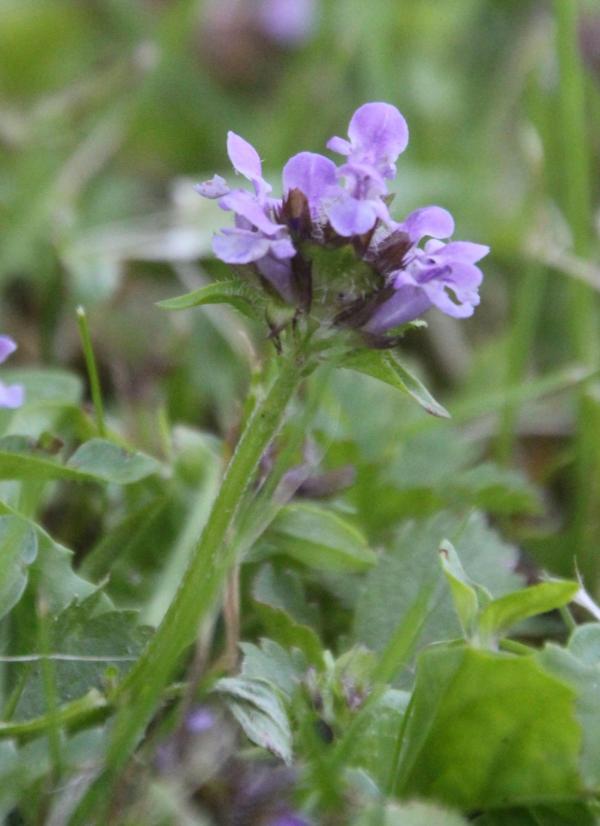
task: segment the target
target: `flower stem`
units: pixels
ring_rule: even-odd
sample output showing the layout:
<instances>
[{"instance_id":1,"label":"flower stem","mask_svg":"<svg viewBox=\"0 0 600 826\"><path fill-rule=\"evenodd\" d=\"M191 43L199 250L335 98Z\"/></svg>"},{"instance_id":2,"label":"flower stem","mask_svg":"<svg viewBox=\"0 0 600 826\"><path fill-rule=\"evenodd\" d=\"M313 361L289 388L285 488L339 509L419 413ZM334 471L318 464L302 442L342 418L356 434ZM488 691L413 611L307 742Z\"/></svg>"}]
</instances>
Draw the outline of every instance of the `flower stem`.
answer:
<instances>
[{"instance_id":1,"label":"flower stem","mask_svg":"<svg viewBox=\"0 0 600 826\"><path fill-rule=\"evenodd\" d=\"M298 385L307 372L301 356L297 355L280 361L279 372L264 398L256 406L248 421L228 466L222 485L180 588L156 633L132 670L118 689L116 699L119 707L106 757L106 771L90 788L74 814L70 824L88 824L109 798L108 793L120 770L140 740L161 699L162 692L174 675L184 649L195 639L201 622L213 608L226 580L236 563L235 546L232 535L234 521L245 492L252 480L261 457L280 428L287 405Z\"/></svg>"}]
</instances>

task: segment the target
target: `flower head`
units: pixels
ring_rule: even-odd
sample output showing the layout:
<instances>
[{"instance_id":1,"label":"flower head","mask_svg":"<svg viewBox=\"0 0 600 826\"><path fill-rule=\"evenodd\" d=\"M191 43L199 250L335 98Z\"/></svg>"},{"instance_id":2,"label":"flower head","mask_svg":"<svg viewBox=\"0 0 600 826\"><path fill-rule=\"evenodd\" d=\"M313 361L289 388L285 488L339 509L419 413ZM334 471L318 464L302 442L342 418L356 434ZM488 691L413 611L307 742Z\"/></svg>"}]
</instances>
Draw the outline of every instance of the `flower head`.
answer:
<instances>
[{"instance_id":1,"label":"flower head","mask_svg":"<svg viewBox=\"0 0 600 826\"><path fill-rule=\"evenodd\" d=\"M387 284L392 291L374 312L364 328L367 332L379 334L389 329L412 321L434 306L451 317L462 318L470 316L479 302L478 288L483 278L482 272L475 264L489 252L489 247L471 242L445 242L439 239L449 238L455 229L451 214L436 205L416 210L385 239L383 254L385 258L385 244L389 248L394 242L402 247L401 261L391 265L386 275ZM424 237L430 237L422 249L419 245Z\"/></svg>"},{"instance_id":2,"label":"flower head","mask_svg":"<svg viewBox=\"0 0 600 826\"><path fill-rule=\"evenodd\" d=\"M24 388L20 385L6 385L0 382L0 408L5 408L14 409L20 407L24 401ZM3 363L17 348L16 344L9 336L0 336L0 363Z\"/></svg>"},{"instance_id":3,"label":"flower head","mask_svg":"<svg viewBox=\"0 0 600 826\"><path fill-rule=\"evenodd\" d=\"M214 253L224 262L248 268L249 273L270 283L287 303L294 304L299 312L329 319L330 326L351 328L362 333L367 342L389 347L396 339L383 337L388 331L411 322L433 307L457 319L470 316L479 302L478 289L483 277L476 263L488 253L488 247L464 241L451 241L455 221L445 209L434 205L417 209L399 223L390 216L388 182L396 175L396 161L408 144L408 128L401 113L389 103L375 102L360 106L349 121L348 138L333 137L326 146L345 159L339 166L323 155L304 151L293 156L284 166L282 177L283 198L272 198L270 185L263 179L261 161L254 147L230 131L227 145L229 157L236 171L252 183L252 189L231 189L219 175L197 188L202 196L217 199L221 208L234 213L234 227L223 229L213 240ZM327 266L324 259L337 256L337 263Z\"/></svg>"},{"instance_id":4,"label":"flower head","mask_svg":"<svg viewBox=\"0 0 600 826\"><path fill-rule=\"evenodd\" d=\"M274 220L274 210L278 202L268 196L273 188L262 178L262 162L253 146L231 130L228 134L227 149L229 158L235 170L252 183L253 192L243 189L230 189L224 179L218 175L197 187L197 191L204 197L217 199L221 209L234 212L236 227L223 229L213 240L213 249L217 257L226 263L240 265L255 263L260 273L288 300L292 299L290 260L296 253L287 228Z\"/></svg>"}]
</instances>

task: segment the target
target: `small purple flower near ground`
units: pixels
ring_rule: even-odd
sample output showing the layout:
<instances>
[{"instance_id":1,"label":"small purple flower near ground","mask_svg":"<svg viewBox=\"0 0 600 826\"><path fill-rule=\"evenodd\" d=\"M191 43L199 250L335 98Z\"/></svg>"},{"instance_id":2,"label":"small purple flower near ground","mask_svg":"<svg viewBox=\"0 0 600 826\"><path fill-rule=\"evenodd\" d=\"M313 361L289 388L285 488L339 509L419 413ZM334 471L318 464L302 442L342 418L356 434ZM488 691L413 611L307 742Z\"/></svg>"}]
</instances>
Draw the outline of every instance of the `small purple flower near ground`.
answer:
<instances>
[{"instance_id":1,"label":"small purple flower near ground","mask_svg":"<svg viewBox=\"0 0 600 826\"><path fill-rule=\"evenodd\" d=\"M227 144L229 157L236 171L251 182L254 190L231 189L219 175L197 188L204 197L217 198L222 209L234 212L235 227L224 229L214 238L213 247L216 256L226 263L248 268L248 272L268 282L286 302L306 313L313 311L329 319L332 325L356 329L374 346L388 346L396 341L383 335L416 319L433 307L455 318L469 317L479 302L478 289L484 276L476 264L490 249L480 244L450 240L454 230L454 219L445 209L432 205L414 211L401 223L390 216L388 182L395 177L397 159L407 146L409 134L406 122L395 106L377 101L360 106L349 121L348 138L333 137L326 146L346 159L340 166L321 154L301 151L285 164L282 177L283 199L272 198L270 185L262 178L262 164L254 147L230 131ZM319 269L314 266L315 246L334 252L345 247L353 251L355 266L350 261L346 284L319 282ZM315 308L313 298L316 293L330 303L334 294L337 306ZM351 278L350 269L362 266L361 278Z\"/></svg>"},{"instance_id":2,"label":"small purple flower near ground","mask_svg":"<svg viewBox=\"0 0 600 826\"><path fill-rule=\"evenodd\" d=\"M210 730L216 725L216 719L215 715L208 707L200 706L189 713L185 720L185 726L187 731L192 734L200 734Z\"/></svg>"},{"instance_id":3,"label":"small purple flower near ground","mask_svg":"<svg viewBox=\"0 0 600 826\"><path fill-rule=\"evenodd\" d=\"M5 408L14 409L20 407L24 401L24 388L20 385L6 385L0 381L0 408ZM9 336L0 336L0 363L2 363L18 348L15 343Z\"/></svg>"}]
</instances>

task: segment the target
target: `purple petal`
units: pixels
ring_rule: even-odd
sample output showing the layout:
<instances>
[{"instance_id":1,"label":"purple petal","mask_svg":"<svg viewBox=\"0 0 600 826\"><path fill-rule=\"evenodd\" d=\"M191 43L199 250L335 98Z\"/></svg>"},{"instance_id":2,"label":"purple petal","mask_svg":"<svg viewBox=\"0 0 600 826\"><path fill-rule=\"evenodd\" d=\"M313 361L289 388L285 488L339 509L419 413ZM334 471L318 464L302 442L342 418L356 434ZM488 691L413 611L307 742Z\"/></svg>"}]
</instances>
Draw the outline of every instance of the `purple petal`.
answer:
<instances>
[{"instance_id":1,"label":"purple petal","mask_svg":"<svg viewBox=\"0 0 600 826\"><path fill-rule=\"evenodd\" d=\"M348 132L353 148L372 152L376 158L394 160L407 146L409 134L407 125L405 120L395 106L381 102L373 102L361 106L353 115L349 125Z\"/></svg>"},{"instance_id":2,"label":"purple petal","mask_svg":"<svg viewBox=\"0 0 600 826\"><path fill-rule=\"evenodd\" d=\"M213 236L213 251L218 258L226 263L235 264L245 264L256 261L266 255L270 246L270 240L260 233L237 229L223 230L221 234Z\"/></svg>"},{"instance_id":3,"label":"purple petal","mask_svg":"<svg viewBox=\"0 0 600 826\"><path fill-rule=\"evenodd\" d=\"M235 170L251 181L262 180L262 166L260 158L254 147L240 136L229 130L227 141L227 150L229 158Z\"/></svg>"},{"instance_id":4,"label":"purple petal","mask_svg":"<svg viewBox=\"0 0 600 826\"><path fill-rule=\"evenodd\" d=\"M0 336L0 363L4 362L17 348L17 346L13 339L8 336Z\"/></svg>"},{"instance_id":5,"label":"purple petal","mask_svg":"<svg viewBox=\"0 0 600 826\"><path fill-rule=\"evenodd\" d=\"M377 197L386 194L387 190L385 181L383 176L377 168L368 163L351 161L351 162L341 165L338 170L338 174L342 175L360 191L360 197L356 192L355 194L363 199Z\"/></svg>"},{"instance_id":6,"label":"purple petal","mask_svg":"<svg viewBox=\"0 0 600 826\"><path fill-rule=\"evenodd\" d=\"M271 242L270 247L271 254L280 259L286 259L294 257L296 253L296 249L290 239L285 238L284 238Z\"/></svg>"},{"instance_id":7,"label":"purple petal","mask_svg":"<svg viewBox=\"0 0 600 826\"><path fill-rule=\"evenodd\" d=\"M283 260L279 260L268 254L257 262L258 270L277 290L286 301L293 303L294 295L292 284L292 274L289 259Z\"/></svg>"},{"instance_id":8,"label":"purple petal","mask_svg":"<svg viewBox=\"0 0 600 826\"><path fill-rule=\"evenodd\" d=\"M484 245L471 242L455 241L444 245L436 251L436 255L440 260L461 262L473 264L477 262L487 255L490 250L489 246ZM428 244L424 249L428 252Z\"/></svg>"},{"instance_id":9,"label":"purple petal","mask_svg":"<svg viewBox=\"0 0 600 826\"><path fill-rule=\"evenodd\" d=\"M281 229L282 225L277 224L270 219L265 213L264 209L252 194L243 190L234 190L219 200L219 205L226 210L231 210L248 221L249 223L268 235L273 235Z\"/></svg>"},{"instance_id":10,"label":"purple petal","mask_svg":"<svg viewBox=\"0 0 600 826\"><path fill-rule=\"evenodd\" d=\"M316 206L327 190L336 185L337 179L337 170L335 164L327 158L317 153L302 152L290 158L283 170L283 186L286 193L295 188L299 189L306 197L310 206Z\"/></svg>"},{"instance_id":11,"label":"purple petal","mask_svg":"<svg viewBox=\"0 0 600 826\"><path fill-rule=\"evenodd\" d=\"M372 228L377 218L377 213L373 203L369 201L362 201L347 195L343 195L331 203L327 208L326 213L332 227L340 236L347 237L364 234Z\"/></svg>"},{"instance_id":12,"label":"purple petal","mask_svg":"<svg viewBox=\"0 0 600 826\"><path fill-rule=\"evenodd\" d=\"M378 308L364 328L368 333L381 334L392 328L416 319L432 307L432 302L426 292L421 287L408 283L400 286L391 297Z\"/></svg>"},{"instance_id":13,"label":"purple petal","mask_svg":"<svg viewBox=\"0 0 600 826\"><path fill-rule=\"evenodd\" d=\"M476 293L469 296L469 299L462 302L454 300L454 297L458 299L458 295L452 290L452 286L438 282L427 286L427 294L433 304L440 310L451 317L458 318L465 318L470 316L474 313L474 308L479 302L479 297ZM449 288L454 294L453 298L448 291Z\"/></svg>"},{"instance_id":14,"label":"purple petal","mask_svg":"<svg viewBox=\"0 0 600 826\"><path fill-rule=\"evenodd\" d=\"M327 148L336 153L346 156L350 155L352 148L350 142L345 139L335 136L326 143Z\"/></svg>"},{"instance_id":15,"label":"purple petal","mask_svg":"<svg viewBox=\"0 0 600 826\"><path fill-rule=\"evenodd\" d=\"M445 280L456 288L458 292L461 288L469 291L476 290L480 285L483 279L483 274L479 268L473 264L466 262L456 262L451 265L450 276Z\"/></svg>"},{"instance_id":16,"label":"purple petal","mask_svg":"<svg viewBox=\"0 0 600 826\"><path fill-rule=\"evenodd\" d=\"M19 407L23 404L25 395L23 386L19 385L5 385L0 382L0 408L5 408L14 409Z\"/></svg>"},{"instance_id":17,"label":"purple petal","mask_svg":"<svg viewBox=\"0 0 600 826\"><path fill-rule=\"evenodd\" d=\"M194 186L195 190L203 197L210 199L216 199L224 196L230 192L230 189L225 179L218 175L216 175L211 179Z\"/></svg>"},{"instance_id":18,"label":"purple petal","mask_svg":"<svg viewBox=\"0 0 600 826\"><path fill-rule=\"evenodd\" d=\"M474 307L478 305L480 300L477 290L483 278L481 270L473 264L458 262L439 269L440 277L434 277L422 284L423 288L434 305L443 312L453 317L464 318L472 315ZM419 280L427 277L427 268L419 276ZM435 268L431 267L429 271L434 272Z\"/></svg>"},{"instance_id":19,"label":"purple petal","mask_svg":"<svg viewBox=\"0 0 600 826\"><path fill-rule=\"evenodd\" d=\"M423 237L428 236L435 238L448 238L454 233L454 221L450 213L446 210L437 206L428 206L416 210L410 214L399 228L406 232L413 243L418 244Z\"/></svg>"}]
</instances>

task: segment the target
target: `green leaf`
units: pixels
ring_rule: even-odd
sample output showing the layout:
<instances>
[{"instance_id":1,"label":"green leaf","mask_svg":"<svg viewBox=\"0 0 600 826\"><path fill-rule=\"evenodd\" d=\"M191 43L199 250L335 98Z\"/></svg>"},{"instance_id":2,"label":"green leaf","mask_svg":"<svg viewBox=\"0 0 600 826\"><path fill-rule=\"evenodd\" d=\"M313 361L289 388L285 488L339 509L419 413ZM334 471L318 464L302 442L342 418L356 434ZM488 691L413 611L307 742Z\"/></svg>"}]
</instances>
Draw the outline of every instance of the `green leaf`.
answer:
<instances>
[{"instance_id":1,"label":"green leaf","mask_svg":"<svg viewBox=\"0 0 600 826\"><path fill-rule=\"evenodd\" d=\"M575 629L569 641L568 648L571 653L586 666L600 667L600 623L594 622L590 622L579 626Z\"/></svg>"},{"instance_id":2,"label":"green leaf","mask_svg":"<svg viewBox=\"0 0 600 826\"><path fill-rule=\"evenodd\" d=\"M257 305L264 304L264 300L259 292L246 282L239 279L228 279L215 282L183 295L158 302L157 306L163 309L172 310L182 310L204 305L227 303L249 318L256 319L258 315Z\"/></svg>"},{"instance_id":3,"label":"green leaf","mask_svg":"<svg viewBox=\"0 0 600 826\"><path fill-rule=\"evenodd\" d=\"M261 639L260 646L249 643L240 643L240 647L244 655L241 670L243 676L249 679L262 681L277 688L290 701L297 686L307 670L307 664L301 652L297 650L288 651L276 642L269 639Z\"/></svg>"},{"instance_id":4,"label":"green leaf","mask_svg":"<svg viewBox=\"0 0 600 826\"><path fill-rule=\"evenodd\" d=\"M582 734L575 717L575 692L568 685L543 671L533 658L504 655L463 647L439 646L426 651L419 658L416 683L400 759L399 791L404 796L424 797L466 810L544 802L578 796L581 790L577 767Z\"/></svg>"},{"instance_id":5,"label":"green leaf","mask_svg":"<svg viewBox=\"0 0 600 826\"><path fill-rule=\"evenodd\" d=\"M81 602L74 602L53 619L49 629L49 636L52 646L52 653L69 656L68 660L57 659L54 664L58 701L63 705L85 695L93 688L103 688L108 672L112 675L111 679L118 679L130 668L149 638L149 629L137 626L137 613L132 611L106 610L106 605L101 592L97 592ZM27 681L16 710L15 717L20 721L43 713L47 708L42 670L39 661L32 664L14 665L13 681L17 680L24 669L30 669Z\"/></svg>"},{"instance_id":6,"label":"green leaf","mask_svg":"<svg viewBox=\"0 0 600 826\"><path fill-rule=\"evenodd\" d=\"M25 369L9 368L3 368L3 381L10 383L18 383L24 385L26 397L26 405L48 402L67 404L76 404L81 401L82 391L82 383L80 377L74 374L63 370L50 368L41 369L29 368Z\"/></svg>"},{"instance_id":7,"label":"green leaf","mask_svg":"<svg viewBox=\"0 0 600 826\"><path fill-rule=\"evenodd\" d=\"M439 562L440 543L449 536L452 540L461 563L469 579L489 590L494 597L513 591L522 583L522 578L514 572L518 557L516 549L504 542L479 513L472 513L466 521L448 513L442 513L430 519L406 524L389 543L390 551L381 556L377 565L366 576L363 589L357 603L354 621L354 637L376 651L383 649L399 623L407 616L419 593L430 590L432 594L432 609L425 623L419 645L446 640L461 636L461 629L442 568Z\"/></svg>"},{"instance_id":8,"label":"green leaf","mask_svg":"<svg viewBox=\"0 0 600 826\"><path fill-rule=\"evenodd\" d=\"M503 596L490 602L483 610L479 620L480 632L485 636L499 636L521 621L566 605L571 601L579 589L579 585L575 582L563 581L548 581Z\"/></svg>"},{"instance_id":9,"label":"green leaf","mask_svg":"<svg viewBox=\"0 0 600 826\"><path fill-rule=\"evenodd\" d=\"M7 741L0 742L0 821L4 823L9 819L11 811L18 805L20 812L27 808L27 800L36 803L35 784L52 770L52 759L47 737L40 737L17 748L13 742ZM97 727L63 739L62 757L65 764L61 767L73 777L80 775L82 768L99 764L102 759L102 750L105 745L103 729ZM53 799L59 800L60 789L56 789Z\"/></svg>"},{"instance_id":10,"label":"green leaf","mask_svg":"<svg viewBox=\"0 0 600 826\"><path fill-rule=\"evenodd\" d=\"M269 544L279 553L284 553L317 570L350 572L355 571L364 571L376 563L378 557L368 546L365 538L361 532L349 522L327 508L313 504L292 504L282 509L273 521L268 533Z\"/></svg>"},{"instance_id":11,"label":"green leaf","mask_svg":"<svg viewBox=\"0 0 600 826\"><path fill-rule=\"evenodd\" d=\"M132 484L160 470L160 464L153 458L138 452L130 452L110 442L100 439L92 439L80 446L65 465L44 453L33 448L28 440L17 436L11 436L0 440L0 478L27 481L69 480L74 481L100 481L121 484Z\"/></svg>"},{"instance_id":12,"label":"green leaf","mask_svg":"<svg viewBox=\"0 0 600 826\"><path fill-rule=\"evenodd\" d=\"M444 407L435 400L419 379L406 369L390 351L360 349L345 356L337 363L340 367L357 371L373 377L409 395L415 400L430 414L438 417L449 418L450 414Z\"/></svg>"},{"instance_id":13,"label":"green leaf","mask_svg":"<svg viewBox=\"0 0 600 826\"><path fill-rule=\"evenodd\" d=\"M320 666L322 662L322 645L316 632L311 625L314 620L314 613L307 604L302 585L298 577L290 572L276 572L271 565L264 565L254 582L253 597L260 617L269 635L289 649L296 648L303 652L309 662L316 666Z\"/></svg>"},{"instance_id":14,"label":"green leaf","mask_svg":"<svg viewBox=\"0 0 600 826\"><path fill-rule=\"evenodd\" d=\"M544 806L535 806L517 809L502 809L484 814L473 821L473 826L597 826L598 820L591 807L584 803L557 803Z\"/></svg>"},{"instance_id":15,"label":"green leaf","mask_svg":"<svg viewBox=\"0 0 600 826\"><path fill-rule=\"evenodd\" d=\"M16 516L0 516L0 618L4 617L20 599L27 584L30 566L36 558L38 547L36 534L26 520Z\"/></svg>"},{"instance_id":16,"label":"green leaf","mask_svg":"<svg viewBox=\"0 0 600 826\"><path fill-rule=\"evenodd\" d=\"M440 547L440 558L443 570L450 588L455 608L465 635L470 636L475 626L477 616L479 609L479 602L476 591L472 586L466 574L454 547L448 540L444 540Z\"/></svg>"},{"instance_id":17,"label":"green leaf","mask_svg":"<svg viewBox=\"0 0 600 826\"><path fill-rule=\"evenodd\" d=\"M583 746L581 752L581 770L583 781L588 788L596 793L600 788L600 705L598 701L598 685L600 685L600 657L598 657L598 647L600 643L600 623L590 623L579 627L575 630L566 649L550 643L537 656L543 667L572 686L577 692L576 712L581 725L583 737Z\"/></svg>"},{"instance_id":18,"label":"green leaf","mask_svg":"<svg viewBox=\"0 0 600 826\"><path fill-rule=\"evenodd\" d=\"M31 520L24 519L4 503L0 501L0 514L14 516L26 522L34 532L37 539L38 553L30 568L30 587L43 593L51 613L58 613L75 599L82 600L96 591L97 586L83 578L73 570L72 563L73 552L56 541L42 528Z\"/></svg>"},{"instance_id":19,"label":"green leaf","mask_svg":"<svg viewBox=\"0 0 600 826\"><path fill-rule=\"evenodd\" d=\"M160 470L160 463L153 458L142 453L127 451L111 442L100 439L92 439L79 447L75 453L69 460L68 467L73 468L80 472L93 478L119 484L129 484L134 483Z\"/></svg>"},{"instance_id":20,"label":"green leaf","mask_svg":"<svg viewBox=\"0 0 600 826\"><path fill-rule=\"evenodd\" d=\"M226 696L229 708L251 741L268 750L290 765L292 758L292 737L287 714L279 698L272 688L260 681L239 677L237 678L223 678L216 683L214 690Z\"/></svg>"},{"instance_id":21,"label":"green leaf","mask_svg":"<svg viewBox=\"0 0 600 826\"><path fill-rule=\"evenodd\" d=\"M467 821L458 814L441 808L433 804L425 802L411 802L403 804L389 803L385 807L368 810L357 819L352 821L352 826L467 826Z\"/></svg>"},{"instance_id":22,"label":"green leaf","mask_svg":"<svg viewBox=\"0 0 600 826\"><path fill-rule=\"evenodd\" d=\"M504 514L519 513L539 513L541 509L541 500L538 492L522 472L500 467L492 463L486 462L463 471L459 474L448 479L445 489L451 498L466 502L488 512Z\"/></svg>"},{"instance_id":23,"label":"green leaf","mask_svg":"<svg viewBox=\"0 0 600 826\"><path fill-rule=\"evenodd\" d=\"M368 709L359 730L350 755L345 758L344 763L359 766L364 769L380 788L386 788L389 782L390 771L393 767L397 741L402 720L410 698L409 693L388 687ZM353 727L351 722L349 729Z\"/></svg>"}]
</instances>

